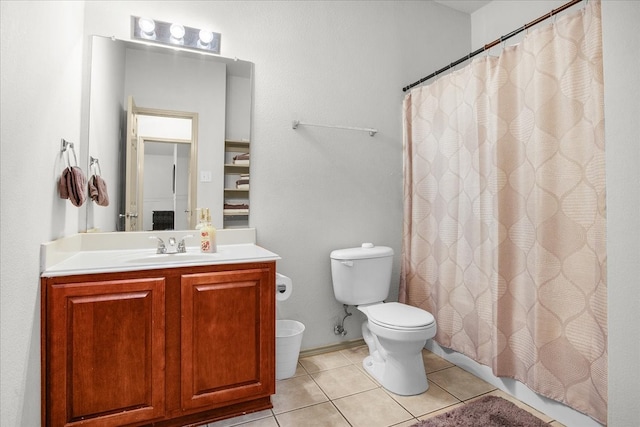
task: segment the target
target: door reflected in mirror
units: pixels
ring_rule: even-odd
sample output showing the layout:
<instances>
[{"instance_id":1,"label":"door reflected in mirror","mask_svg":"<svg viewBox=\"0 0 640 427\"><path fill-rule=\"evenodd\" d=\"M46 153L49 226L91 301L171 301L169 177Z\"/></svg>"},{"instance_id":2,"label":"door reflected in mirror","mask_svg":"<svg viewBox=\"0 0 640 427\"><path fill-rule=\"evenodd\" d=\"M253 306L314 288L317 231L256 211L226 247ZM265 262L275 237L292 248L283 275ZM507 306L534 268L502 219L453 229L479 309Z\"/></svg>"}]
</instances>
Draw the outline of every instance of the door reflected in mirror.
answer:
<instances>
[{"instance_id":1,"label":"door reflected in mirror","mask_svg":"<svg viewBox=\"0 0 640 427\"><path fill-rule=\"evenodd\" d=\"M88 155L100 159L102 175L110 189L112 203L107 208L86 204L86 230L107 231L143 230L153 227L153 210L158 211L158 219L164 211L174 210L174 229L195 227L195 207L208 207L211 211L213 224L217 229L225 226L223 216L225 177L225 140L250 141L253 88L253 63L217 56L95 36L92 40L88 112L83 119L88 130ZM128 99L131 95L140 108L178 112L189 112L197 117L192 123L193 141L188 170L188 201L181 201L184 197L176 193L173 209L156 206L142 196L146 193L156 191L142 186L150 180L143 175L143 181L137 182L138 161L131 162L132 155L126 153L138 144L141 137L149 137L157 144L159 139L189 139L173 136L139 133L132 135L128 125L129 116ZM176 148L174 152L176 172L176 192L183 183L180 173L181 150ZM144 170L154 169L150 160L144 159ZM249 226L247 216L245 226Z\"/></svg>"},{"instance_id":2,"label":"door reflected in mirror","mask_svg":"<svg viewBox=\"0 0 640 427\"><path fill-rule=\"evenodd\" d=\"M137 106L133 98L129 96L127 120L127 184L125 196L127 211L123 216L126 231L173 230L184 230L193 228L195 224L195 175L192 171L197 170L197 141L198 113L162 110Z\"/></svg>"}]
</instances>

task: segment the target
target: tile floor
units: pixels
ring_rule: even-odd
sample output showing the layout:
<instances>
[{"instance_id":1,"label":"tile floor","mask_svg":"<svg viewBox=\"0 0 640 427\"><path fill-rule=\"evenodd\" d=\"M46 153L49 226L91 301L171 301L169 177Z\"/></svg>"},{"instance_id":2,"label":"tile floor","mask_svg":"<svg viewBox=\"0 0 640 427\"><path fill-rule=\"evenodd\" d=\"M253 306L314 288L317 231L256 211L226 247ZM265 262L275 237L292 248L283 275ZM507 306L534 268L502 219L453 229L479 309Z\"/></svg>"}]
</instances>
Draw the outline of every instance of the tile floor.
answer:
<instances>
[{"instance_id":1,"label":"tile floor","mask_svg":"<svg viewBox=\"0 0 640 427\"><path fill-rule=\"evenodd\" d=\"M562 427L560 423L508 395L482 380L428 351L423 349L423 357L430 386L427 392L417 396L399 396L386 391L363 370L362 361L368 354L368 347L362 346L354 348L301 358L294 377L276 382L276 394L272 397L273 409L208 424L208 427L244 426L249 427L351 426L356 427L385 427L389 426L408 427L420 420L443 413L483 395L490 394L501 396L529 411L553 427Z\"/></svg>"}]
</instances>

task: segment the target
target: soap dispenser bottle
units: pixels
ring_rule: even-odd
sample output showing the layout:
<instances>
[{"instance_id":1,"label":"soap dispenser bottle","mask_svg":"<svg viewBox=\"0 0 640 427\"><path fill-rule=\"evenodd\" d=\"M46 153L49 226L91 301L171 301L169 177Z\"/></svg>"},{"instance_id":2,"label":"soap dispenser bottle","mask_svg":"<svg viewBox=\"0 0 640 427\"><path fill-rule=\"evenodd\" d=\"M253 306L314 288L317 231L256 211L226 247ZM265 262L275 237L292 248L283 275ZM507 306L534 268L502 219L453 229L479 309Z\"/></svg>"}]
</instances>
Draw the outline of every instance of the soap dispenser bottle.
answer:
<instances>
[{"instance_id":1,"label":"soap dispenser bottle","mask_svg":"<svg viewBox=\"0 0 640 427\"><path fill-rule=\"evenodd\" d=\"M196 210L198 219L198 223L195 228L196 230L200 230L204 227L206 219L205 212L204 208L197 208Z\"/></svg>"},{"instance_id":2,"label":"soap dispenser bottle","mask_svg":"<svg viewBox=\"0 0 640 427\"><path fill-rule=\"evenodd\" d=\"M211 217L210 213L209 208L203 208L205 220L204 224L200 230L201 242L201 252L209 253L213 253L217 252L216 233L216 229L212 226L211 221Z\"/></svg>"}]
</instances>

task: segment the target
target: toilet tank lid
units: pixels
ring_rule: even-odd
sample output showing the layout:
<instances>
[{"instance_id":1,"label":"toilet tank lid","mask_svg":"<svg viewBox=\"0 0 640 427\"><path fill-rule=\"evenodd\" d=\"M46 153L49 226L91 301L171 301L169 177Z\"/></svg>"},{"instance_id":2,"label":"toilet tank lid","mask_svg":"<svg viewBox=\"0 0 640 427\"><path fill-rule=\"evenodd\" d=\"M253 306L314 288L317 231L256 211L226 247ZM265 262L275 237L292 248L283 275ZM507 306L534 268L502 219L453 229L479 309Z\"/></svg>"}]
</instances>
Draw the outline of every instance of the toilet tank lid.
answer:
<instances>
[{"instance_id":1,"label":"toilet tank lid","mask_svg":"<svg viewBox=\"0 0 640 427\"><path fill-rule=\"evenodd\" d=\"M384 246L375 246L370 243L365 243L360 247L342 249L338 249L331 252L330 256L332 259L343 260L364 259L386 257L393 256L394 252L392 248Z\"/></svg>"}]
</instances>

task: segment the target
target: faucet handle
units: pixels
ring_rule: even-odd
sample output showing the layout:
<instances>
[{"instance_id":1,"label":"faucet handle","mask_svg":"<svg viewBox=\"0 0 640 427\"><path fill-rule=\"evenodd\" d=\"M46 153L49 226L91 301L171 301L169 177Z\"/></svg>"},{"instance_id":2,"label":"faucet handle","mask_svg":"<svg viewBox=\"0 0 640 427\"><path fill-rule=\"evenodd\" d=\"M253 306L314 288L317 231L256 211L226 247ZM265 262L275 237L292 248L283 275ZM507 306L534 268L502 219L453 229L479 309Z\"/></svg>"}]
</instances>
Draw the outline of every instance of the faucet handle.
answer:
<instances>
[{"instance_id":1,"label":"faucet handle","mask_svg":"<svg viewBox=\"0 0 640 427\"><path fill-rule=\"evenodd\" d=\"M186 246L185 239L193 237L193 235L184 235L178 244L178 252L184 253L185 251L186 253Z\"/></svg>"},{"instance_id":2,"label":"faucet handle","mask_svg":"<svg viewBox=\"0 0 640 427\"><path fill-rule=\"evenodd\" d=\"M154 236L150 236L149 239L156 239L158 243L157 249L156 253L161 254L162 254L166 253L167 250L164 242L160 237Z\"/></svg>"}]
</instances>

